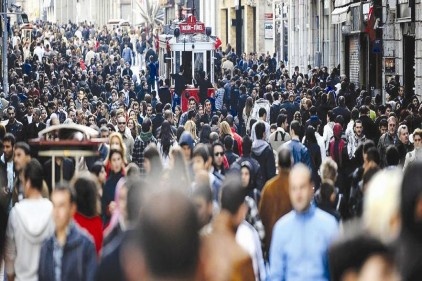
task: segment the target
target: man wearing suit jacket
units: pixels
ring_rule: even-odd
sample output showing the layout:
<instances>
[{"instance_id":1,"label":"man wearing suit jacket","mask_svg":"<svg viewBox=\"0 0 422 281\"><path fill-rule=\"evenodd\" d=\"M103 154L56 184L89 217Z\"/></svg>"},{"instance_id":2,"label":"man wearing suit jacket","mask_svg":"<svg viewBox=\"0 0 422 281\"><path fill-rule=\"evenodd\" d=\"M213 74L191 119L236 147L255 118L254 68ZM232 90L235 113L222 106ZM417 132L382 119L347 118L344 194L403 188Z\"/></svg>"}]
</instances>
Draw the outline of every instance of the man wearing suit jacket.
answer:
<instances>
[{"instance_id":1,"label":"man wearing suit jacket","mask_svg":"<svg viewBox=\"0 0 422 281\"><path fill-rule=\"evenodd\" d=\"M41 113L40 109L36 108L33 112L32 123L31 122L28 126L27 124L26 135L26 140L39 137L38 136L38 133L42 130L46 128L46 124L40 121L40 117Z\"/></svg>"}]
</instances>

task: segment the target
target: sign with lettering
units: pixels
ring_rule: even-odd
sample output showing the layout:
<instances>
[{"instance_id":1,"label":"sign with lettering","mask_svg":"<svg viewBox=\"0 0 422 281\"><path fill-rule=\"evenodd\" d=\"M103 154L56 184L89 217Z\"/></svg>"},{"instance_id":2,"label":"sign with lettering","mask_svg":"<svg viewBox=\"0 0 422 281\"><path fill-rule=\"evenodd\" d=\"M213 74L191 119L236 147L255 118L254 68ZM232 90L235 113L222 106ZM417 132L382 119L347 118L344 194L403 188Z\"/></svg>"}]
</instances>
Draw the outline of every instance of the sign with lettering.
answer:
<instances>
[{"instance_id":1,"label":"sign with lettering","mask_svg":"<svg viewBox=\"0 0 422 281\"><path fill-rule=\"evenodd\" d=\"M196 23L181 23L179 24L180 32L184 34L200 33L204 33L205 31L205 27L204 23L198 22L194 22Z\"/></svg>"},{"instance_id":2,"label":"sign with lettering","mask_svg":"<svg viewBox=\"0 0 422 281\"><path fill-rule=\"evenodd\" d=\"M273 34L274 30L273 32L274 24L271 22L265 22L264 25L264 35L265 39L273 39Z\"/></svg>"}]
</instances>

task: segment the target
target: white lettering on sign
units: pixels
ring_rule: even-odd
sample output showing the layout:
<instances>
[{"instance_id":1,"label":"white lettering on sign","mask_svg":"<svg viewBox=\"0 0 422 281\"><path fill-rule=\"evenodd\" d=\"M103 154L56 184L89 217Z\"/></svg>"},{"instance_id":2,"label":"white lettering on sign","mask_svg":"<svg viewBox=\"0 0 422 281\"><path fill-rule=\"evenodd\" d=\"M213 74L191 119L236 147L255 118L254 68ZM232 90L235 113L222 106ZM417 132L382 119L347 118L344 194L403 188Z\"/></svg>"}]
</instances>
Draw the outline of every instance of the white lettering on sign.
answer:
<instances>
[{"instance_id":1,"label":"white lettering on sign","mask_svg":"<svg viewBox=\"0 0 422 281\"><path fill-rule=\"evenodd\" d=\"M180 31L183 33L201 33L205 31L205 25L203 24L189 24L183 23L185 24L180 24Z\"/></svg>"}]
</instances>

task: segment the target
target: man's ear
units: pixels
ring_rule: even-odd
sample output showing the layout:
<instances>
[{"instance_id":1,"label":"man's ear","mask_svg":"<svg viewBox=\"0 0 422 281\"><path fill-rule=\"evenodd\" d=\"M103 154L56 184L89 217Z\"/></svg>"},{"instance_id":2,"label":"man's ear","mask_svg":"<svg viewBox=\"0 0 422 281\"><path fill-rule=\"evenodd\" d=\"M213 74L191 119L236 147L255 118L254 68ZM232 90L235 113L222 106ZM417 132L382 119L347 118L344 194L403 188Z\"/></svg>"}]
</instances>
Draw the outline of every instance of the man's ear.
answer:
<instances>
[{"instance_id":1,"label":"man's ear","mask_svg":"<svg viewBox=\"0 0 422 281\"><path fill-rule=\"evenodd\" d=\"M422 221L422 196L419 196L417 199L415 206L415 221Z\"/></svg>"}]
</instances>

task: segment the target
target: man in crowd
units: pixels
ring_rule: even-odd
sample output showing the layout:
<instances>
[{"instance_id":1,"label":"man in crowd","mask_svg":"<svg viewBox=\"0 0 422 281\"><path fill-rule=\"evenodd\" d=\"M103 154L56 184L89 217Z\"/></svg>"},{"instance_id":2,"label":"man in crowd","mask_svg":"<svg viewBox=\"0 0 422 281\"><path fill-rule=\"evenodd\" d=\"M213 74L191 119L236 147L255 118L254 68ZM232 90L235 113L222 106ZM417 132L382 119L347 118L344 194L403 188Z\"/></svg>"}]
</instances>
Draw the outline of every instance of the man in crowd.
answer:
<instances>
[{"instance_id":1,"label":"man in crowd","mask_svg":"<svg viewBox=\"0 0 422 281\"><path fill-rule=\"evenodd\" d=\"M42 198L43 174L43 169L41 165L37 160L33 159L26 166L23 174L24 190L25 198L20 203L15 205L11 210L7 227L6 238L5 258L6 272L9 281L18 280L38 281L38 275L37 271L40 258L40 251L43 241L53 233L54 229L54 224L52 217L53 205L48 199Z\"/></svg>"},{"instance_id":2,"label":"man in crowd","mask_svg":"<svg viewBox=\"0 0 422 281\"><path fill-rule=\"evenodd\" d=\"M289 194L293 210L279 219L275 225L273 231L270 252L270 266L271 280L330 280L330 273L328 269L328 259L327 252L329 245L338 233L338 226L334 217L310 204L314 194L311 173L308 167L302 164L298 164L291 171L289 175ZM310 265L304 270L303 264Z\"/></svg>"},{"instance_id":3,"label":"man in crowd","mask_svg":"<svg viewBox=\"0 0 422 281\"><path fill-rule=\"evenodd\" d=\"M121 135L126 148L126 159L130 162L132 161L132 157L134 146L134 141L132 135L131 135L129 130L127 130L127 126L126 120L124 116L121 116L117 118L118 126L118 131Z\"/></svg>"},{"instance_id":4,"label":"man in crowd","mask_svg":"<svg viewBox=\"0 0 422 281\"><path fill-rule=\"evenodd\" d=\"M13 106L9 106L7 109L8 119L9 117L7 125L5 127L7 132L12 133L15 137L17 141L22 140L22 136L23 124L17 120L16 119L16 110Z\"/></svg>"},{"instance_id":5,"label":"man in crowd","mask_svg":"<svg viewBox=\"0 0 422 281\"><path fill-rule=\"evenodd\" d=\"M289 195L289 175L292 165L292 158L290 150L284 147L278 151L278 174L267 182L266 183L263 188L259 205L259 213L265 228L265 249L268 254L270 248L273 230L273 227L278 220L280 218L291 211L292 207Z\"/></svg>"},{"instance_id":6,"label":"man in crowd","mask_svg":"<svg viewBox=\"0 0 422 281\"><path fill-rule=\"evenodd\" d=\"M58 280L94 280L95 273L97 265L97 260L95 247L91 237L88 237L86 233L76 226L73 217L76 212L76 195L74 190L70 187L68 183L62 182L56 186L52 194L51 198L53 205L53 215L55 227L55 232L43 244L41 248L38 271L38 276L39 280L53 281Z\"/></svg>"}]
</instances>

